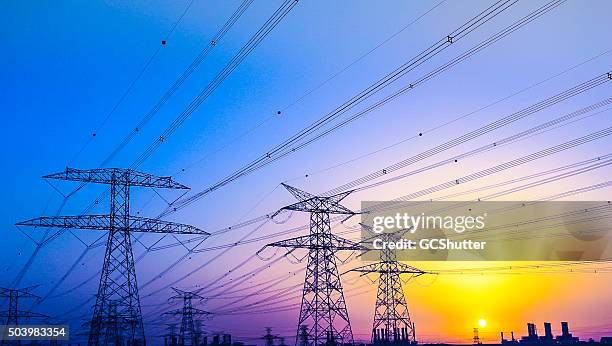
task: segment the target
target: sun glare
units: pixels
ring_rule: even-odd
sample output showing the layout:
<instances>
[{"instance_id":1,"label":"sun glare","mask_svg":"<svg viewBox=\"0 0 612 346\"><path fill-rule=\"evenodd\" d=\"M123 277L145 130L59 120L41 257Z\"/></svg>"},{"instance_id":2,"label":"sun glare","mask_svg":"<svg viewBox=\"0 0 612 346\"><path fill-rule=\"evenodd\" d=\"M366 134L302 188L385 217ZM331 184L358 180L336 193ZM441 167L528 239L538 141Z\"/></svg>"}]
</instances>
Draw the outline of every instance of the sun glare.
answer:
<instances>
[{"instance_id":1,"label":"sun glare","mask_svg":"<svg viewBox=\"0 0 612 346\"><path fill-rule=\"evenodd\" d=\"M487 321L486 320L481 318L481 319L478 320L478 324L480 328L481 326L481 328L486 326L487 325Z\"/></svg>"}]
</instances>

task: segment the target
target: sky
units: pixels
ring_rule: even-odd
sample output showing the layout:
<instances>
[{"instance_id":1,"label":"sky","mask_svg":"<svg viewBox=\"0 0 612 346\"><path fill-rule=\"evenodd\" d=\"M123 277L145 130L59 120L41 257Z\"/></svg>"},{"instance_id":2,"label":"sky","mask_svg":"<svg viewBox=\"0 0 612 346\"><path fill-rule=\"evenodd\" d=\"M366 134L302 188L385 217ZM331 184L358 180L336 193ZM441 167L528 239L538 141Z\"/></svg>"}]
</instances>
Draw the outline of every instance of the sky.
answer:
<instances>
[{"instance_id":1,"label":"sky","mask_svg":"<svg viewBox=\"0 0 612 346\"><path fill-rule=\"evenodd\" d=\"M44 235L44 230L14 227L15 222L43 215L78 215L107 187L90 184L64 201L76 183L40 179L43 175L62 171L65 167L96 168L110 154L198 54L239 5L241 1L152 1L57 1L51 2L7 1L0 22L3 135L0 139L4 201L0 214L4 236L0 250L0 286L10 286ZM279 209L295 201L279 184L285 182L312 193L321 193L422 152L611 70L609 1L582 1L569 0L545 15L397 99L304 148L226 186L166 218L212 232ZM320 118L491 5L491 1L312 1L301 1L184 123L137 169L156 175L170 175L196 192L210 186ZM526 273L508 274L425 276L409 281L404 288L420 342L471 342L472 329L482 317L489 323L480 331L483 339L497 342L500 330L526 335L526 322L552 322L556 334L563 319L581 339L612 334L610 285L612 277L605 273ZM206 250L186 256L184 246L146 252L146 246L176 243L175 238L145 235L134 244L137 269L147 333L160 336L159 314L171 292L168 285L191 288L210 284L221 292L222 284L267 263L253 254L268 242L288 237L285 233L225 250L213 247L306 225L308 216L295 212L256 228L256 224L212 236L198 247ZM40 249L19 286L40 285L35 292L43 297L52 292L35 310L66 319L76 327L89 316L104 247L84 248L102 234L78 230L64 233ZM361 201L394 199L612 126L610 111L604 111L439 168L351 194L343 203L357 211ZM256 0L162 109L106 167L128 167L162 132L223 67L282 2ZM610 82L398 171L396 175L456 156L610 97ZM343 118L421 77L547 2L522 0L400 79ZM429 199L478 188L608 154L612 139L607 137L456 187L420 198ZM297 309L272 313L221 315L204 323L210 331L226 331L253 343L267 325L288 338L294 337ZM349 275L343 278L355 339L369 340L376 284ZM533 200L608 181L611 170L608 166L497 198L503 200ZM287 274L281 288L302 282L304 265L281 260L245 283L225 300L212 298L201 305L206 311L227 310L232 297L253 292L249 286ZM154 218L182 192L133 188L131 211ZM566 200L609 200L610 187L570 196ZM428 269L495 265L499 263L418 263L410 264ZM334 224L333 232L347 232L359 222L357 217L344 224ZM268 292L232 302L236 308L272 294ZM92 212L104 214L108 202L104 199ZM180 258L184 260L160 277L159 273ZM472 192L460 197L473 200L486 192ZM299 303L299 289L284 304ZM240 263L240 271L218 278ZM357 265L355 261L341 266L341 272ZM129 88L152 55L141 77ZM57 285L74 263L76 267ZM503 191L493 186L487 193Z\"/></svg>"}]
</instances>

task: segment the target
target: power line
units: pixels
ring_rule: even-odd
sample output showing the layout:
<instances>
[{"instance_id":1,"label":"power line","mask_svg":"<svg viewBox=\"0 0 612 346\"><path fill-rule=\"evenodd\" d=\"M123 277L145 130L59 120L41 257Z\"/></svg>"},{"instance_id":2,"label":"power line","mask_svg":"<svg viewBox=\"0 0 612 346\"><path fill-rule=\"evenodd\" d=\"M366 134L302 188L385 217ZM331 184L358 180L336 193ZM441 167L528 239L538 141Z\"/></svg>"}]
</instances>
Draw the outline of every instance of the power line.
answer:
<instances>
[{"instance_id":1,"label":"power line","mask_svg":"<svg viewBox=\"0 0 612 346\"><path fill-rule=\"evenodd\" d=\"M331 112L269 150L265 153L225 178L193 195L179 201L166 209L161 215L163 217L200 199L212 192L278 159L295 151L297 145L309 135L321 129L338 117L385 88L407 73L447 48L453 43L459 40L501 13L518 1L516 0L500 0L428 48L371 85ZM554 0L554 4L560 1Z\"/></svg>"},{"instance_id":2,"label":"power line","mask_svg":"<svg viewBox=\"0 0 612 346\"><path fill-rule=\"evenodd\" d=\"M222 146L178 171L177 174L183 172L187 169L199 164L208 158L220 152L224 149L253 132L271 120L285 113L289 109L295 106L333 80L351 68L371 54L395 38L400 34L423 18L431 12L447 1L445 0L440 1L423 13L370 49L366 52L360 55L342 68L329 76L315 86L299 96L278 110L276 113L265 118L252 127L234 138Z\"/></svg>"},{"instance_id":3,"label":"power line","mask_svg":"<svg viewBox=\"0 0 612 346\"><path fill-rule=\"evenodd\" d=\"M213 79L189 104L170 124L152 144L133 162L131 167L137 167L153 154L153 152L175 132L217 88L240 64L267 36L284 18L293 8L297 4L298 0L285 0L281 6L276 11L225 66Z\"/></svg>"},{"instance_id":4,"label":"power line","mask_svg":"<svg viewBox=\"0 0 612 346\"><path fill-rule=\"evenodd\" d=\"M269 238L269 236L265 236L267 237L261 237L258 239L253 239L247 242L261 241L263 239ZM240 243L231 243L233 244L227 244L229 245L224 247L226 248L232 248ZM191 272L191 273L187 275L188 276L194 273L194 271ZM537 126L534 128L541 128L541 126ZM184 279L186 276L184 276L184 277L180 279ZM278 236L276 233L274 236ZM245 244L243 243L245 242L241 243L239 244ZM554 120L553 123L556 123ZM200 267L198 270L201 269ZM177 281L173 282L176 283ZM589 108L588 106L587 109ZM577 173L572 173L575 174ZM559 178L554 178L557 179ZM562 118L564 118L563 116ZM599 161L599 158L598 159Z\"/></svg>"},{"instance_id":5,"label":"power line","mask_svg":"<svg viewBox=\"0 0 612 346\"><path fill-rule=\"evenodd\" d=\"M284 182L294 181L306 177L310 177L350 164L379 153L420 137L457 122L494 106L500 103L532 89L565 74L601 57L610 53L612 50L608 50L601 52L548 77L496 100L488 104L466 113L428 129L423 130L408 137L400 140L393 143L342 162L334 164L325 168L302 175L298 177L290 178Z\"/></svg>"},{"instance_id":6,"label":"power line","mask_svg":"<svg viewBox=\"0 0 612 346\"><path fill-rule=\"evenodd\" d=\"M131 131L109 155L104 160L99 166L103 166L108 163L136 137L183 84L199 66L202 62L219 43L230 29L231 29L249 7L254 0L243 0L241 4L211 39L208 45L204 47L191 63L166 91L150 110L140 119L138 123Z\"/></svg>"},{"instance_id":7,"label":"power line","mask_svg":"<svg viewBox=\"0 0 612 346\"><path fill-rule=\"evenodd\" d=\"M111 117L131 92L137 83L148 69L153 60L154 60L165 45L187 13L192 6L195 0L190 0L187 5L177 19L175 20L170 29L153 53L145 62L133 80L129 83L128 87L106 115L102 121L88 137L87 141L84 144L70 160L70 163L74 162L83 152L88 146L98 135L100 131L106 124Z\"/></svg>"},{"instance_id":8,"label":"power line","mask_svg":"<svg viewBox=\"0 0 612 346\"><path fill-rule=\"evenodd\" d=\"M240 6L236 9L232 15L218 31L209 44L200 53L166 93L139 123L138 127L135 128L135 133L150 120L165 103L170 96L181 86L184 81L197 67L244 13L252 2L254 0L243 0ZM12 285L15 286L19 284L37 256L41 248L60 235L62 231L61 229L48 238L47 237L51 229L47 229L43 235L43 240L36 247L33 253L17 275ZM132 139L129 135L123 141L118 150L117 148L99 165L102 167L111 160L116 153ZM68 199L87 184L83 182L74 190L64 198L56 214L60 214ZM81 214L88 214L106 195L105 191L90 205ZM169 36L173 33L178 24L172 27ZM180 21L187 11L184 12L179 19Z\"/></svg>"}]
</instances>

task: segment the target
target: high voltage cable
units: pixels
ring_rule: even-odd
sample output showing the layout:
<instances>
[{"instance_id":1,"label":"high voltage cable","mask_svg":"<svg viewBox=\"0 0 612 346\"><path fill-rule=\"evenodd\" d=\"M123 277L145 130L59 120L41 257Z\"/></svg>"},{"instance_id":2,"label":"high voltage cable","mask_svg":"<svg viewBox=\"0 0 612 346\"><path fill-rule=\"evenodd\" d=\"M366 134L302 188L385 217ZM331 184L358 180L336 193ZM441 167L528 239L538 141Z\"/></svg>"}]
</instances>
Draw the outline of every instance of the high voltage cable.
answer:
<instances>
[{"instance_id":1,"label":"high voltage cable","mask_svg":"<svg viewBox=\"0 0 612 346\"><path fill-rule=\"evenodd\" d=\"M336 72L330 75L321 82L278 110L277 114L270 115L217 149L207 154L203 157L188 165L175 173L175 174L179 174L192 167L202 162L209 157L220 152L221 151L262 126L279 115L303 101L307 97L314 93L365 58L392 40L400 34L423 18L428 14L443 4L447 0L442 0L404 26L363 54L356 58Z\"/></svg>"},{"instance_id":2,"label":"high voltage cable","mask_svg":"<svg viewBox=\"0 0 612 346\"><path fill-rule=\"evenodd\" d=\"M599 188L600 186L600 188L604 186L600 184ZM588 189L583 190L585 191ZM609 186L609 185L610 184L606 185ZM609 164L609 163L608 162L608 164ZM342 234L342 233L341 232L341 234Z\"/></svg>"},{"instance_id":3,"label":"high voltage cable","mask_svg":"<svg viewBox=\"0 0 612 346\"><path fill-rule=\"evenodd\" d=\"M224 75L222 79L216 78L215 81L220 82L231 73L236 66L259 44L280 21L297 2L297 0L286 0L274 13L240 51L217 77ZM215 36L218 41L212 40L208 47L205 48L188 69L188 71L195 69L199 63L217 43L241 16L253 0L245 0L218 32L219 37ZM54 234L52 239L45 240L38 245L35 251L26 264L19 273L13 283L14 286L18 284L26 273L41 247L49 241L63 233L59 231ZM143 119L146 123L157 111L155 106ZM104 160L100 166L104 166L118 152L116 148L111 155ZM70 196L86 185L82 182L69 196ZM96 205L99 198L83 212L86 213ZM179 80L184 76L187 78L191 72L183 74ZM58 211L59 214L67 198L64 198L64 202ZM157 103L161 107L166 101L161 101ZM46 230L43 239L45 239L50 230ZM182 81L173 85L180 86ZM227 67L234 65L233 68L227 69ZM128 137L121 143L126 143ZM138 132L138 128L133 129Z\"/></svg>"},{"instance_id":4,"label":"high voltage cable","mask_svg":"<svg viewBox=\"0 0 612 346\"><path fill-rule=\"evenodd\" d=\"M301 96L296 99L281 109L281 111L285 111L297 104L310 95L315 92L334 79L346 71L378 49L385 45L407 29L408 28L416 23L428 14L443 4L447 0L441 0L433 6L397 31L357 58L352 61L337 72L331 75Z\"/></svg>"},{"instance_id":5,"label":"high voltage cable","mask_svg":"<svg viewBox=\"0 0 612 346\"><path fill-rule=\"evenodd\" d=\"M287 151L277 156L274 161L301 149L343 127L363 116L366 115L392 101L398 97L412 90L417 86L433 78L439 74L467 59L476 53L517 30L551 10L565 1L565 0L557 2L553 1L545 5L538 10L521 19L493 36L441 66L440 66L429 73L395 92L352 116L345 120L291 148L291 151Z\"/></svg>"},{"instance_id":6,"label":"high voltage cable","mask_svg":"<svg viewBox=\"0 0 612 346\"><path fill-rule=\"evenodd\" d=\"M264 219L262 218L264 217L260 218L260 219ZM59 232L58 231L58 233L59 233Z\"/></svg>"},{"instance_id":7,"label":"high voltage cable","mask_svg":"<svg viewBox=\"0 0 612 346\"><path fill-rule=\"evenodd\" d=\"M205 46L187 68L162 96L158 101L145 115L134 128L110 154L101 162L100 167L104 166L112 160L142 129L157 113L167 102L182 85L187 78L192 74L218 43L222 40L226 33L230 30L251 4L254 0L244 0L226 22L222 26L212 38L207 46ZM87 184L82 182L70 195L72 195ZM172 31L177 27L173 26ZM186 10L181 17L185 15ZM106 195L103 192L102 196ZM95 200L98 201L101 197Z\"/></svg>"},{"instance_id":8,"label":"high voltage cable","mask_svg":"<svg viewBox=\"0 0 612 346\"><path fill-rule=\"evenodd\" d=\"M610 98L584 108L529 129L503 139L477 148L464 153L436 163L404 173L398 175L393 177L355 188L355 192L369 189L396 181L420 173L449 164L455 163L463 159L515 142L519 140L523 140L560 127L562 122L567 121L571 119L588 113L595 109L612 103L612 98ZM588 116L592 116L610 111L612 108L608 108ZM563 125L570 125L573 121ZM584 119L580 118L574 121Z\"/></svg>"},{"instance_id":9,"label":"high voltage cable","mask_svg":"<svg viewBox=\"0 0 612 346\"><path fill-rule=\"evenodd\" d=\"M572 177L574 174L590 171L595 168L598 168L606 166L612 163L612 160L608 160L600 164L589 166L577 171L571 172ZM590 191L596 188L602 188L612 186L612 183L608 182L609 183L598 184L584 189L572 190L568 191L574 193L579 192L583 192ZM564 174L553 177L555 179L548 178L536 183L538 186L544 183L549 183L561 179L566 178L569 174ZM502 193L497 193L491 196L497 197L525 189L525 187L520 188L516 188L504 191L503 195ZM599 158L588 160L584 162L594 162L599 161ZM535 183L531 183L526 185L526 187L533 187ZM540 174L526 176L530 179ZM489 195L484 197L479 200L490 199ZM273 238L278 236L278 234L273 234L268 237ZM566 196L567 195L560 195L558 196L552 196L558 198ZM518 179L514 179L509 182L515 183ZM552 172L558 171L558 169L554 169L549 171ZM577 164L573 164L566 167L573 167ZM342 232L338 234L347 234ZM471 193L473 191L466 191ZM241 244L237 244L233 246L240 245ZM443 198L447 198L447 196Z\"/></svg>"},{"instance_id":10,"label":"high voltage cable","mask_svg":"<svg viewBox=\"0 0 612 346\"><path fill-rule=\"evenodd\" d=\"M104 160L99 166L104 166L109 162L135 138L140 132L151 120L168 101L183 84L199 66L202 62L219 43L227 33L242 16L254 0L243 0L241 4L224 24L211 39L208 45L204 47L191 63L166 91L156 103L140 120L136 126L132 130L108 156Z\"/></svg>"},{"instance_id":11,"label":"high voltage cable","mask_svg":"<svg viewBox=\"0 0 612 346\"><path fill-rule=\"evenodd\" d=\"M297 4L298 0L285 0L281 6L276 11L239 51L200 93L189 104L170 124L161 134L130 166L133 168L140 166L146 159L150 157L157 148L174 133L217 88L263 40L282 20L293 8Z\"/></svg>"},{"instance_id":12,"label":"high voltage cable","mask_svg":"<svg viewBox=\"0 0 612 346\"><path fill-rule=\"evenodd\" d=\"M189 197L180 200L165 210L161 216L165 216L194 202L223 186L232 182L304 147L391 101L399 96L441 73L541 16L562 4L566 0L554 0L516 22L475 47L419 79L405 88L399 90L340 123L309 139L309 135L321 129L334 120L360 103L381 90L432 57L436 55L453 43L467 35L515 3L499 1L476 17L397 69L355 96L338 108L270 150L250 163L213 185Z\"/></svg>"},{"instance_id":13,"label":"high voltage cable","mask_svg":"<svg viewBox=\"0 0 612 346\"><path fill-rule=\"evenodd\" d=\"M575 96L611 81L610 73L604 73L589 80L528 107L469 132L430 149L374 172L325 192L324 195L332 195L341 191L349 190L364 183L375 179L442 152L505 126Z\"/></svg>"},{"instance_id":14,"label":"high voltage cable","mask_svg":"<svg viewBox=\"0 0 612 346\"><path fill-rule=\"evenodd\" d=\"M139 124L140 128L145 125L174 92L202 61L207 56L209 51L222 39L226 32L230 29L246 10L253 0L244 0L238 8L219 30L213 38L208 46L204 48L184 73L179 78L150 112L142 120ZM18 285L41 248L47 243L63 232L57 231L50 239L46 239L51 229L47 229L43 235L43 241L37 247L13 282L13 286ZM159 52L161 44L158 49L147 63L145 67L133 82L123 96L107 116L103 123L104 124L127 95L133 86L144 72L149 64ZM179 23L192 5L194 1L192 0L172 27L166 38L169 38L175 30ZM65 204L70 197L87 184L81 183L76 189L65 197L56 214L59 215ZM99 166L103 166L111 160L120 150L118 146ZM97 205L97 202L106 195L103 193L97 200L84 210L82 214L86 214ZM129 134L123 141L120 147L125 146L131 139ZM135 130L138 132L138 126Z\"/></svg>"},{"instance_id":15,"label":"high voltage cable","mask_svg":"<svg viewBox=\"0 0 612 346\"><path fill-rule=\"evenodd\" d=\"M575 144L579 141L574 140L576 141L569 141L571 142L569 143L574 142L573 144ZM239 244L232 244L232 246L230 246L230 248L235 246ZM194 272L195 271L192 271L192 275ZM406 198L406 196L402 197L405 198ZM590 136L586 136L584 137L588 137ZM513 160L515 161L519 160L517 159L518 160ZM273 235L276 236L278 235ZM567 147L566 145L565 147Z\"/></svg>"},{"instance_id":16,"label":"high voltage cable","mask_svg":"<svg viewBox=\"0 0 612 346\"><path fill-rule=\"evenodd\" d=\"M586 191L590 190L587 188L583 188L585 189L579 189L577 190L582 190ZM573 164L569 166L573 166L576 164ZM347 232L343 232L341 233L345 233ZM600 185L602 184L597 184ZM561 195L563 195L562 193Z\"/></svg>"},{"instance_id":17,"label":"high voltage cable","mask_svg":"<svg viewBox=\"0 0 612 346\"><path fill-rule=\"evenodd\" d=\"M291 147L307 135L320 129L358 104L377 93L410 71L447 48L454 42L459 40L501 13L519 0L500 0L427 49L365 89L337 108L315 122L269 150L258 158L216 183L190 197L180 200L162 213L162 217L186 206L196 201L219 188L224 186L253 171L274 161L277 154L283 156L294 151ZM560 3L565 0L554 0Z\"/></svg>"},{"instance_id":18,"label":"high voltage cable","mask_svg":"<svg viewBox=\"0 0 612 346\"><path fill-rule=\"evenodd\" d=\"M493 149L512 142L524 137L531 135L549 127L561 124L563 122L588 113L596 109L607 105L611 103L612 99L608 98L596 103L542 124L538 125L514 135L496 141L492 143L459 155L438 162L417 170L403 174L398 178L394 178L356 190L358 191L363 190L388 183L407 176L425 172L427 170L439 167L447 163L451 163L458 158L463 158L488 150ZM209 251L220 249L226 247L223 245L217 245L201 249L194 250L194 252ZM257 241L265 239L269 239L266 235L252 240ZM234 226L221 230L224 232L238 227ZM168 244L159 250L175 246L174 244ZM295 231L291 229L284 231L286 235ZM261 216L264 220L269 218L269 216ZM153 251L158 250L153 248ZM608 111L609 109L604 110Z\"/></svg>"},{"instance_id":19,"label":"high voltage cable","mask_svg":"<svg viewBox=\"0 0 612 346\"><path fill-rule=\"evenodd\" d=\"M501 266L478 268L464 268L458 269L438 270L434 272L441 274L459 273L472 272L480 272L501 271L510 270L533 269L537 270L543 268L563 268L571 266L576 266L587 265L601 263L609 263L612 259L606 258L608 259L604 259L596 261L577 261L561 263L536 264L522 265L515 265ZM567 269L563 270L567 272Z\"/></svg>"},{"instance_id":20,"label":"high voltage cable","mask_svg":"<svg viewBox=\"0 0 612 346\"><path fill-rule=\"evenodd\" d=\"M131 166L131 168L136 168L170 135L175 131L178 126L194 111L231 73L261 42L289 12L297 3L297 0L285 0L284 2L254 35L250 39L224 68L190 104L171 124L164 132ZM103 162L101 166L106 164L118 152L116 148ZM224 26L220 31L224 34L232 25ZM140 132L137 126L132 132L132 134ZM75 191L76 192L86 184L82 183ZM237 20L240 16L232 16L231 20ZM210 42L212 46L217 45L214 40ZM130 142L127 136L123 143ZM190 67L196 69L193 63ZM56 235L62 234L59 230ZM120 145L119 151L124 146ZM246 10L246 6L242 11ZM150 112L149 114L155 114Z\"/></svg>"},{"instance_id":21,"label":"high voltage cable","mask_svg":"<svg viewBox=\"0 0 612 346\"><path fill-rule=\"evenodd\" d=\"M168 41L195 1L196 0L190 0L185 8L172 25L170 29L153 53L145 62L140 70L124 92L106 115L102 121L96 128L93 133L89 135L87 140L84 144L75 154L71 159L70 162L74 162L91 143L108 121L131 92L135 86L147 70L152 62L157 56L165 44L165 41Z\"/></svg>"},{"instance_id":22,"label":"high voltage cable","mask_svg":"<svg viewBox=\"0 0 612 346\"><path fill-rule=\"evenodd\" d=\"M577 164L572 164L574 165L570 165L570 166L574 166ZM586 160L589 161L593 161L591 160ZM238 244L234 244L234 246L236 245Z\"/></svg>"},{"instance_id":23,"label":"high voltage cable","mask_svg":"<svg viewBox=\"0 0 612 346\"><path fill-rule=\"evenodd\" d=\"M216 259L231 249L227 248L219 254L200 265L186 274L175 280L169 283L162 288L160 288L146 295L143 295L143 298L159 292L166 289L179 282L185 278L188 277L199 270L203 268ZM249 236L258 231L268 222L264 222L241 238L241 239L245 239ZM146 284L149 284L156 280L152 280Z\"/></svg>"},{"instance_id":24,"label":"high voltage cable","mask_svg":"<svg viewBox=\"0 0 612 346\"><path fill-rule=\"evenodd\" d=\"M395 147L399 145L452 124L496 105L500 103L525 92L567 73L611 52L612 50L607 50L569 67L544 79L530 85L508 95L498 99L486 105L445 122L428 129L422 130L419 134L415 134L409 137L404 138L391 144L387 145L345 161L331 165L331 166L311 172L307 172L307 174L285 180L285 182L289 182L307 177L311 177L360 160L373 155Z\"/></svg>"},{"instance_id":25,"label":"high voltage cable","mask_svg":"<svg viewBox=\"0 0 612 346\"><path fill-rule=\"evenodd\" d=\"M417 198L447 188L453 187L512 168L561 152L592 141L603 138L612 134L612 126L592 133L539 151L492 167L435 185L403 196L395 199L389 202L383 202L367 208L367 211L375 211L383 208L385 204L401 201L405 201Z\"/></svg>"},{"instance_id":26,"label":"high voltage cable","mask_svg":"<svg viewBox=\"0 0 612 346\"><path fill-rule=\"evenodd\" d=\"M220 229L212 233L213 236L244 227L260 222L269 218L271 214L270 213L231 226ZM376 171L374 174L384 173L390 173L394 167L404 167L409 164L414 163L421 160L426 157L425 152L406 159L395 164ZM595 77L595 78L565 91L539 103L540 106L545 106L548 102L555 101L555 97L562 95L568 96L574 92L578 91L586 86L595 86L591 83L600 77ZM379 176L371 175L359 179L365 181L377 178ZM532 111L536 108L535 104L520 111L524 112ZM335 191L342 191L340 186L329 191L328 193ZM505 118L509 118L513 116L520 115L519 113L515 113ZM441 146L437 146L437 150L441 149ZM470 133L475 133L477 130L475 130ZM479 130L484 130L481 126ZM537 83L538 85L544 81ZM592 60L592 58L586 61ZM464 138L463 136L458 138Z\"/></svg>"}]
</instances>

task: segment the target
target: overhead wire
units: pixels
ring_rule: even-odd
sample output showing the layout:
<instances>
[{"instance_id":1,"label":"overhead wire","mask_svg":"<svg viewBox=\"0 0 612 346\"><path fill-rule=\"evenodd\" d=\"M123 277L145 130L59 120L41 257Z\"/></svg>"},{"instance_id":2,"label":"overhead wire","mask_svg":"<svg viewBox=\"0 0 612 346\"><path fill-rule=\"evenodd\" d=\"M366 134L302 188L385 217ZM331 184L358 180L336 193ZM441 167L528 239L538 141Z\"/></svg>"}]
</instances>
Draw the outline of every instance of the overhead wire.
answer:
<instances>
[{"instance_id":1,"label":"overhead wire","mask_svg":"<svg viewBox=\"0 0 612 346\"><path fill-rule=\"evenodd\" d=\"M385 88L416 67L446 49L453 43L467 35L504 11L511 6L515 4L517 0L500 0L492 5L445 37L371 85L334 110L300 131L275 146L262 155L223 179L189 197L185 198L166 209L161 215L162 217L174 212L202 198L212 192L264 166L289 153L294 152L294 145L309 134L313 133L362 102Z\"/></svg>"},{"instance_id":2,"label":"overhead wire","mask_svg":"<svg viewBox=\"0 0 612 346\"><path fill-rule=\"evenodd\" d=\"M171 27L157 47L143 65L134 78L128 85L128 86L111 108L100 123L88 137L86 141L69 161L69 165L78 159L79 157L91 143L96 138L97 138L101 130L107 123L111 117L117 110L134 88L148 69L166 43L173 34L196 0L190 0L180 15L173 23Z\"/></svg>"}]
</instances>

